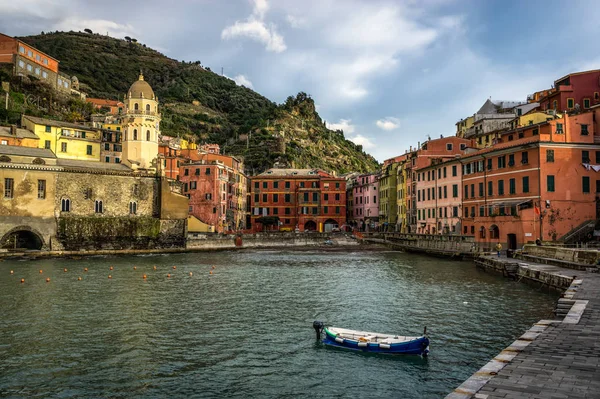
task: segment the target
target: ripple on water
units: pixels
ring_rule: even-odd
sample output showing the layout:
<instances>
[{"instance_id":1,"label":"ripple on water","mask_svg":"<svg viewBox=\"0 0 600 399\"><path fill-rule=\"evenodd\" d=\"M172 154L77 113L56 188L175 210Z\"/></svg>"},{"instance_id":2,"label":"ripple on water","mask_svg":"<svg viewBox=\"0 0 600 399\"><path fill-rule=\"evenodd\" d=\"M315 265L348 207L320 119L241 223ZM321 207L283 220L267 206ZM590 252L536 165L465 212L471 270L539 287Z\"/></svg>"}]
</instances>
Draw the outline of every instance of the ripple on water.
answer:
<instances>
[{"instance_id":1,"label":"ripple on water","mask_svg":"<svg viewBox=\"0 0 600 399\"><path fill-rule=\"evenodd\" d=\"M30 262L7 261L0 264L0 393L14 397L314 397L439 397L453 389L536 321L547 316L557 297L477 270L469 263L447 261L394 252L247 251L242 252L85 258L77 260L53 259ZM426 325L432 342L430 358L369 355L324 347L315 341L311 322L316 319L343 327L418 336ZM17 283L26 277L26 284Z\"/></svg>"}]
</instances>

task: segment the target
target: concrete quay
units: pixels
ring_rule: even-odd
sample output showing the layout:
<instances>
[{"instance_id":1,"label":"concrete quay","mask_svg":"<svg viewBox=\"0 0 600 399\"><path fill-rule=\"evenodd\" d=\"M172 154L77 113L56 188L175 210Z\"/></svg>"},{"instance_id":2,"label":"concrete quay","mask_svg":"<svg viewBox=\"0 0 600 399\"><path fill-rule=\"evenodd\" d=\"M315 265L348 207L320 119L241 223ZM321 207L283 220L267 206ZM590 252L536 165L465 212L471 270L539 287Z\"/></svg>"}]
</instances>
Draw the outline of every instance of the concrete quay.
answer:
<instances>
[{"instance_id":1,"label":"concrete quay","mask_svg":"<svg viewBox=\"0 0 600 399\"><path fill-rule=\"evenodd\" d=\"M446 399L464 399L468 398L489 399L534 398L538 399L567 398L600 398L600 275L595 268L576 270L559 266L522 261L493 256L484 256L477 259L477 266L496 271L519 280L527 280L559 289L566 290L557 304L555 320L541 320L448 395Z\"/></svg>"}]
</instances>

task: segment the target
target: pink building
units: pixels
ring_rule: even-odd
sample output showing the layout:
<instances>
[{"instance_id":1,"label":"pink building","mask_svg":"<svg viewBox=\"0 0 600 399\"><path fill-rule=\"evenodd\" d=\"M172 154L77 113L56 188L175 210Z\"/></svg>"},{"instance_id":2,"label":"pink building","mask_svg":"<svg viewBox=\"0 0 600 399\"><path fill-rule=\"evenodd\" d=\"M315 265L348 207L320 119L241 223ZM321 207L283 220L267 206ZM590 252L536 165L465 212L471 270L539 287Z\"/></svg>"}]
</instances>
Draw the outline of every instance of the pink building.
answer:
<instances>
[{"instance_id":1,"label":"pink building","mask_svg":"<svg viewBox=\"0 0 600 399\"><path fill-rule=\"evenodd\" d=\"M362 231L369 231L378 228L379 210L379 187L377 173L358 175L353 182L352 194L353 202L353 213L350 220L352 225Z\"/></svg>"},{"instance_id":2,"label":"pink building","mask_svg":"<svg viewBox=\"0 0 600 399\"><path fill-rule=\"evenodd\" d=\"M460 156L475 145L472 140L452 136L425 142L417 152L413 168L413 188L416 192L416 225L413 230L420 234L451 234L460 232L460 208L462 199L461 182L461 171Z\"/></svg>"},{"instance_id":3,"label":"pink building","mask_svg":"<svg viewBox=\"0 0 600 399\"><path fill-rule=\"evenodd\" d=\"M462 169L459 157L442 162L434 161L430 166L417 170L417 233L424 234L460 234L460 212L462 196L461 184L462 174Z\"/></svg>"}]
</instances>

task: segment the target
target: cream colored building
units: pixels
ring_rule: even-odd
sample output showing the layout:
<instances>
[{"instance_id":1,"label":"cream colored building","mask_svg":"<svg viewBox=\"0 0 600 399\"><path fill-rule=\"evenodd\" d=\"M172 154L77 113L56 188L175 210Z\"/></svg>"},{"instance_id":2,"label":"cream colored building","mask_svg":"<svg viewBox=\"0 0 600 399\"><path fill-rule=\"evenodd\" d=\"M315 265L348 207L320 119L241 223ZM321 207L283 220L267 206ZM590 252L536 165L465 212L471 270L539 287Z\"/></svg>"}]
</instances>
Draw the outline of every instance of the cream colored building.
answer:
<instances>
[{"instance_id":1,"label":"cream colored building","mask_svg":"<svg viewBox=\"0 0 600 399\"><path fill-rule=\"evenodd\" d=\"M158 109L158 101L151 87L144 79L141 73L139 79L131 85L126 97L125 104L125 113L122 124L124 131L122 154L124 164L134 169L156 169L156 160L158 156L158 137L160 133L159 127L161 118Z\"/></svg>"}]
</instances>

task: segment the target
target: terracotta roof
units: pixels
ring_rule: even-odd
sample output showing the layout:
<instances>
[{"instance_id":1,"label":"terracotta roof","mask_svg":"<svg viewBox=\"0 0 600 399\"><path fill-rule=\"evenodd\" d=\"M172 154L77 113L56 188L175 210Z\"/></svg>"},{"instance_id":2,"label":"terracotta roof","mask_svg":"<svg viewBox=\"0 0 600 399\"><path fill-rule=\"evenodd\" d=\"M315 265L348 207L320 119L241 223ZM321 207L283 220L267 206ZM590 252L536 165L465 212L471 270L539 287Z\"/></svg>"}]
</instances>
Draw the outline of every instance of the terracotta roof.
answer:
<instances>
[{"instance_id":1,"label":"terracotta roof","mask_svg":"<svg viewBox=\"0 0 600 399\"><path fill-rule=\"evenodd\" d=\"M0 145L0 154L7 155L27 156L31 157L48 158L56 158L55 154L49 149L17 146Z\"/></svg>"},{"instance_id":2,"label":"terracotta roof","mask_svg":"<svg viewBox=\"0 0 600 399\"><path fill-rule=\"evenodd\" d=\"M29 138L34 139L39 139L35 134L26 129L18 128L16 130L16 136L11 134L11 127L9 126L0 126L0 136L5 137Z\"/></svg>"},{"instance_id":3,"label":"terracotta roof","mask_svg":"<svg viewBox=\"0 0 600 399\"><path fill-rule=\"evenodd\" d=\"M23 118L27 119L36 124L42 125L46 125L60 127L75 129L90 131L95 131L96 129L83 125L72 123L54 120L42 118L35 117L27 115L24 115Z\"/></svg>"},{"instance_id":4,"label":"terracotta roof","mask_svg":"<svg viewBox=\"0 0 600 399\"><path fill-rule=\"evenodd\" d=\"M325 173L326 177L334 177L329 174L325 172L318 169L284 169L272 168L256 176L258 177L279 176L323 176L323 173Z\"/></svg>"},{"instance_id":5,"label":"terracotta roof","mask_svg":"<svg viewBox=\"0 0 600 399\"><path fill-rule=\"evenodd\" d=\"M540 136L535 136L533 137L526 138L504 143L500 143L490 147L479 150L479 151L467 154L462 158L468 158L481 155L492 152L514 147L518 147L527 144L536 143L540 141Z\"/></svg>"},{"instance_id":6,"label":"terracotta roof","mask_svg":"<svg viewBox=\"0 0 600 399\"><path fill-rule=\"evenodd\" d=\"M123 103L117 100L104 99L96 98L86 98L86 101L99 106L115 106L124 105Z\"/></svg>"}]
</instances>

